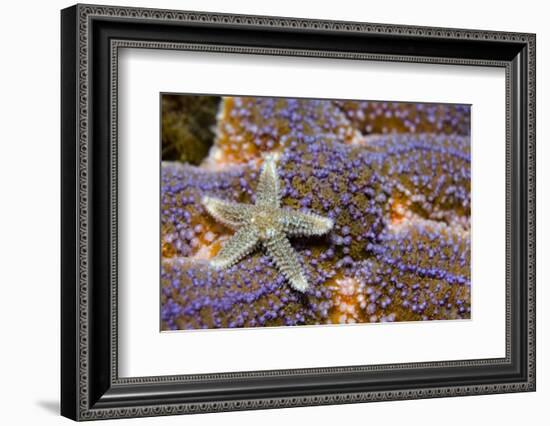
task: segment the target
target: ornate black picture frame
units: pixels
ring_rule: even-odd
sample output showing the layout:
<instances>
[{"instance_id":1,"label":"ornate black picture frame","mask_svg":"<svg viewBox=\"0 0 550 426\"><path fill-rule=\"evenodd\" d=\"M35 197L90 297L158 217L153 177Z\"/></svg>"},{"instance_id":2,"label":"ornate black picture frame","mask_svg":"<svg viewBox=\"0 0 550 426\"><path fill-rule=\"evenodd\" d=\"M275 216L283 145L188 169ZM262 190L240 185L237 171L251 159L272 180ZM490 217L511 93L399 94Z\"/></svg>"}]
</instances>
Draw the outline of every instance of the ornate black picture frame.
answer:
<instances>
[{"instance_id":1,"label":"ornate black picture frame","mask_svg":"<svg viewBox=\"0 0 550 426\"><path fill-rule=\"evenodd\" d=\"M62 90L61 149L62 171L62 268L61 301L62 341L61 414L75 420L84 420L271 408L528 391L535 391L535 34L343 22L85 5L76 5L61 12ZM119 378L117 350L117 110L117 55L119 48L180 49L221 52L462 65L482 65L506 69L506 230L506 353L505 358L368 366L359 366L174 376Z\"/></svg>"}]
</instances>

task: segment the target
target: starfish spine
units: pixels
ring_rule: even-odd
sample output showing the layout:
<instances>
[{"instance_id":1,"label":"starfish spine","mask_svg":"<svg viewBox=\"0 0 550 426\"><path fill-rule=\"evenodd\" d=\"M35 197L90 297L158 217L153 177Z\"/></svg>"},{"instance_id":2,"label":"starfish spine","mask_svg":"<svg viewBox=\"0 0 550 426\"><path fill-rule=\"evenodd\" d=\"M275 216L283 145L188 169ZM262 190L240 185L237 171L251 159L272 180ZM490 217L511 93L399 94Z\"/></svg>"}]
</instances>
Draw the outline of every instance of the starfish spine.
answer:
<instances>
[{"instance_id":1,"label":"starfish spine","mask_svg":"<svg viewBox=\"0 0 550 426\"><path fill-rule=\"evenodd\" d=\"M204 196L201 201L203 205L211 216L219 222L228 227L235 230L244 225L247 216L250 215L251 206L245 204L225 201L214 197Z\"/></svg>"},{"instance_id":2,"label":"starfish spine","mask_svg":"<svg viewBox=\"0 0 550 426\"><path fill-rule=\"evenodd\" d=\"M276 265L287 279L292 287L296 290L302 292L306 291L309 286L307 279L302 269L299 261L297 252L292 247L289 241L285 235L279 232L278 234L263 243L268 253L274 261Z\"/></svg>"},{"instance_id":3,"label":"starfish spine","mask_svg":"<svg viewBox=\"0 0 550 426\"><path fill-rule=\"evenodd\" d=\"M211 262L216 269L224 269L232 266L252 252L256 247L259 240L258 230L253 227L244 227L236 231L236 232L223 246L216 256Z\"/></svg>"}]
</instances>

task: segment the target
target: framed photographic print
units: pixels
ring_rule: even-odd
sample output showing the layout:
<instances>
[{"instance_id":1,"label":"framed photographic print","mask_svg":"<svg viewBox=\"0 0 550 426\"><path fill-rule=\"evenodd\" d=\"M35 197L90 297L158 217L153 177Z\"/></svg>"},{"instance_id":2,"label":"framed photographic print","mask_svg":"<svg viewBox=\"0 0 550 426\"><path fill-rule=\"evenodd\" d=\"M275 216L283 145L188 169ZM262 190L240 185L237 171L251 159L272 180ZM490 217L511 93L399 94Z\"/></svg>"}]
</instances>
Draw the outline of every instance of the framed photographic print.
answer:
<instances>
[{"instance_id":1,"label":"framed photographic print","mask_svg":"<svg viewBox=\"0 0 550 426\"><path fill-rule=\"evenodd\" d=\"M84 5L76 5L61 11L62 43L62 377L61 412L65 417L84 420L530 391L535 391L535 35L531 34Z\"/></svg>"}]
</instances>

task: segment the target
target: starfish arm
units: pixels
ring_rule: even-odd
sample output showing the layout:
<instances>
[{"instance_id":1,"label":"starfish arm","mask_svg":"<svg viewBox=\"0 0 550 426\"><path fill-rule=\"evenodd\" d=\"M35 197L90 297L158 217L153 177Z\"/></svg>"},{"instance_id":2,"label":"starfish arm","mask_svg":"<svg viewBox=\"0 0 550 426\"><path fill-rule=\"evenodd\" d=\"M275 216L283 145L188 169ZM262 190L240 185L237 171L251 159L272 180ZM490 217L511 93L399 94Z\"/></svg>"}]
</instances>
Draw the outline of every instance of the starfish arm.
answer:
<instances>
[{"instance_id":1,"label":"starfish arm","mask_svg":"<svg viewBox=\"0 0 550 426\"><path fill-rule=\"evenodd\" d=\"M251 217L252 211L252 207L253 206L234 202L230 202L213 197L207 196L202 197L202 204L211 216L217 221L233 229L236 229L242 226Z\"/></svg>"},{"instance_id":2,"label":"starfish arm","mask_svg":"<svg viewBox=\"0 0 550 426\"><path fill-rule=\"evenodd\" d=\"M290 236L313 236L326 234L328 232L333 228L334 223L332 219L323 217L317 214L309 212L304 212L295 210L283 209L280 218L285 233Z\"/></svg>"},{"instance_id":3,"label":"starfish arm","mask_svg":"<svg viewBox=\"0 0 550 426\"><path fill-rule=\"evenodd\" d=\"M287 238L283 233L276 233L273 237L268 239L263 242L268 254L274 261L276 265L286 278L294 289L301 292L305 292L309 285L306 277L298 259L298 254L292 247L289 240Z\"/></svg>"},{"instance_id":4,"label":"starfish arm","mask_svg":"<svg viewBox=\"0 0 550 426\"><path fill-rule=\"evenodd\" d=\"M235 264L253 251L257 245L259 238L257 230L254 227L248 226L239 229L230 239L226 241L216 256L210 260L212 266L217 269L225 269Z\"/></svg>"},{"instance_id":5,"label":"starfish arm","mask_svg":"<svg viewBox=\"0 0 550 426\"><path fill-rule=\"evenodd\" d=\"M265 159L261 172L256 192L256 205L263 206L278 207L280 204L280 184L276 168L275 157L269 154Z\"/></svg>"}]
</instances>

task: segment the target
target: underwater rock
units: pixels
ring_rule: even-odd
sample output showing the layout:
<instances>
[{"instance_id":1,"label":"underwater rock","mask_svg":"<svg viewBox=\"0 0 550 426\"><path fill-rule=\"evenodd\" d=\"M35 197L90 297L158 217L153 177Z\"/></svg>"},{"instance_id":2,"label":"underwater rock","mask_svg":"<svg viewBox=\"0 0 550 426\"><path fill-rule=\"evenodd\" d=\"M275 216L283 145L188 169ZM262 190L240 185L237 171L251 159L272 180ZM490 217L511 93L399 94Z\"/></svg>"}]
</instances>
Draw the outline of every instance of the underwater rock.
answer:
<instances>
[{"instance_id":1,"label":"underwater rock","mask_svg":"<svg viewBox=\"0 0 550 426\"><path fill-rule=\"evenodd\" d=\"M201 163L207 155L214 141L215 135L214 128L218 106L222 98L214 96L187 96L163 94L161 98L162 104L162 156L163 160L179 161L197 165Z\"/></svg>"}]
</instances>

